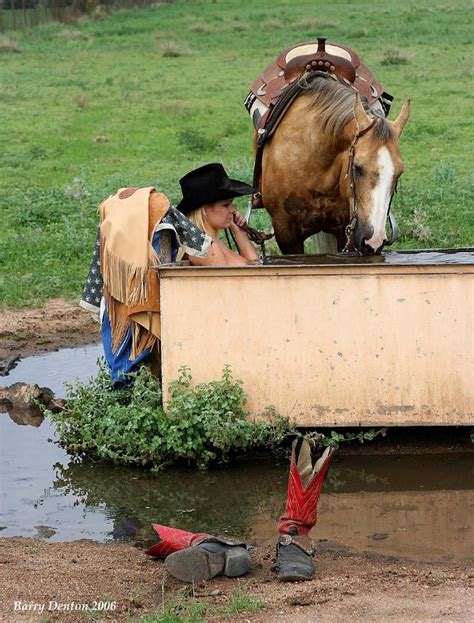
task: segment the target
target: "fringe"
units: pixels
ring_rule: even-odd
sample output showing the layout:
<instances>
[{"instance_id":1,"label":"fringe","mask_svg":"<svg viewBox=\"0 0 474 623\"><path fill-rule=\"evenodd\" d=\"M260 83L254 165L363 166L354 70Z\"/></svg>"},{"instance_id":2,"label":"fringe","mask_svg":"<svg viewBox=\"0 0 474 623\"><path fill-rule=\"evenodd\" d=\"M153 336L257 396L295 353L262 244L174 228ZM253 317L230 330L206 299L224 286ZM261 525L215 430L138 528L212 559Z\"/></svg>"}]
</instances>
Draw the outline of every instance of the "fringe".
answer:
<instances>
[{"instance_id":1,"label":"fringe","mask_svg":"<svg viewBox=\"0 0 474 623\"><path fill-rule=\"evenodd\" d=\"M159 264L159 260L158 256L150 242L148 242L148 264L146 267L140 266L133 266L109 250L105 239L101 240L101 268L104 284L112 297L118 301L131 307L134 307L147 301L149 289L149 282L150 270L154 268Z\"/></svg>"},{"instance_id":2,"label":"fringe","mask_svg":"<svg viewBox=\"0 0 474 623\"><path fill-rule=\"evenodd\" d=\"M130 360L132 360L139 356L143 351L149 348L152 349L155 345L158 340L158 338L139 324L132 321L131 323L132 327L132 344L131 351Z\"/></svg>"},{"instance_id":3,"label":"fringe","mask_svg":"<svg viewBox=\"0 0 474 623\"><path fill-rule=\"evenodd\" d=\"M104 298L111 328L112 344L112 350L115 352L123 341L129 328L132 324L128 316L128 312L126 306L112 296L106 288L104 288Z\"/></svg>"}]
</instances>

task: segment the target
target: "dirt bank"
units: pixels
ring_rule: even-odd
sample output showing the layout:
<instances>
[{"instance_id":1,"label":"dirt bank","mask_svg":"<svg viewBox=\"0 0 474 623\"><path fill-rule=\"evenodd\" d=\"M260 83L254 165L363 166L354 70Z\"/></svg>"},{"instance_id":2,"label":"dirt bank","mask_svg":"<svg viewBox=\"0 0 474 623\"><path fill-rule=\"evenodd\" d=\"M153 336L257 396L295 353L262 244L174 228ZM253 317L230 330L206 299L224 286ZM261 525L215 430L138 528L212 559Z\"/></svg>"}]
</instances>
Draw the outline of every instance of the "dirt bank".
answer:
<instances>
[{"instance_id":1,"label":"dirt bank","mask_svg":"<svg viewBox=\"0 0 474 623\"><path fill-rule=\"evenodd\" d=\"M125 544L102 545L87 541L48 544L43 541L24 538L0 538L0 568L2 572L2 600L0 620L6 622L37 621L45 622L116 621L136 621L146 614L155 612L170 600L203 604L205 621L249 621L253 623L335 621L351 620L360 621L472 621L474 610L472 585L474 576L473 568L468 563L423 563L397 559L354 555L327 542L317 556L319 572L317 578L309 582L294 584L282 584L277 582L271 569L274 547L256 548L253 554L253 568L247 577L236 579L219 578L195 588L195 597L190 588L167 576L162 563L148 558L142 551ZM116 609L106 613L90 613L86 615L77 610L59 610L57 604L93 604L94 601L115 604ZM28 612L14 612L15 601L31 608ZM46 605L42 614L38 610L42 604Z\"/></svg>"},{"instance_id":2,"label":"dirt bank","mask_svg":"<svg viewBox=\"0 0 474 623\"><path fill-rule=\"evenodd\" d=\"M80 308L77 303L58 298L49 300L43 308L12 310L7 310L0 313L0 362L12 357L33 355L65 347L80 346L100 339L99 330L99 325L93 321L89 313Z\"/></svg>"}]
</instances>

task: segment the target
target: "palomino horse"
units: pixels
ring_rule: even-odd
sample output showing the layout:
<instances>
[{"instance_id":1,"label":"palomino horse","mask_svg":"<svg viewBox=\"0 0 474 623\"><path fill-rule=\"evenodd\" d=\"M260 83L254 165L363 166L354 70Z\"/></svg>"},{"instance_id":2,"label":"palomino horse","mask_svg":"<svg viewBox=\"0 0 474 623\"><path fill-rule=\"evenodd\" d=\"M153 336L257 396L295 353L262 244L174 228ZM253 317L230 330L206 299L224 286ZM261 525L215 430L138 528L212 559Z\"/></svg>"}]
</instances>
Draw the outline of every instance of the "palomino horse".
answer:
<instances>
[{"instance_id":1,"label":"palomino horse","mask_svg":"<svg viewBox=\"0 0 474 623\"><path fill-rule=\"evenodd\" d=\"M294 100L263 150L261 184L263 204L271 216L277 242L284 254L304 254L304 240L313 234L323 231L336 236L339 251L343 249L346 242L346 228L349 222L353 248L363 254L379 253L386 242L386 223L392 196L403 167L398 144L399 138L409 118L409 101L405 102L397 119L392 123L383 117L369 115L364 108L358 93L338 79L317 71L306 83L301 94Z\"/></svg>"}]
</instances>

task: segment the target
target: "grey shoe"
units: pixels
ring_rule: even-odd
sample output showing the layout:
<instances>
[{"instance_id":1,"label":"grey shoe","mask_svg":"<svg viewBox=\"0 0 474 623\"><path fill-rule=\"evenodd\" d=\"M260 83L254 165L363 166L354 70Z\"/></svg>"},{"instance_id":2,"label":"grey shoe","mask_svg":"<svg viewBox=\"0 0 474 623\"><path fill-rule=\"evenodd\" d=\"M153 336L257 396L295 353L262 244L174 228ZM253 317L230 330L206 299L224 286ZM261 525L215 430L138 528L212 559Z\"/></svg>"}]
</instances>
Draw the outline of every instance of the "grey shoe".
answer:
<instances>
[{"instance_id":1,"label":"grey shoe","mask_svg":"<svg viewBox=\"0 0 474 623\"><path fill-rule=\"evenodd\" d=\"M280 536L277 542L277 576L280 581L294 581L309 580L313 578L315 571L312 556L313 552L311 542L308 536L296 536L285 534Z\"/></svg>"},{"instance_id":2,"label":"grey shoe","mask_svg":"<svg viewBox=\"0 0 474 623\"><path fill-rule=\"evenodd\" d=\"M251 566L251 560L249 552L243 544L232 545L225 542L219 542L216 538L213 542L205 541L169 555L165 560L165 567L172 576L185 582L199 582L209 580L219 575L224 575L228 577L238 577L248 572Z\"/></svg>"}]
</instances>

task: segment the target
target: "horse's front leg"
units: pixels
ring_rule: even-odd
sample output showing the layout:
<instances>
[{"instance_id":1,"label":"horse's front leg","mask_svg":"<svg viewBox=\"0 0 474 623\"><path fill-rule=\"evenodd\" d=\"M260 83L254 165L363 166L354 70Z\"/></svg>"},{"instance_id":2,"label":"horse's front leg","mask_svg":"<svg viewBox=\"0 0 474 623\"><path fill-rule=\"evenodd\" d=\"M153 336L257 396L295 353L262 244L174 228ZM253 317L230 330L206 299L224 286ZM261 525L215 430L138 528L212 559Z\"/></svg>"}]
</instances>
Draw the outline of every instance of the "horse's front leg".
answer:
<instances>
[{"instance_id":1,"label":"horse's front leg","mask_svg":"<svg viewBox=\"0 0 474 623\"><path fill-rule=\"evenodd\" d=\"M275 233L275 237L279 248L284 255L295 254L297 255L304 254L304 239L301 230L290 215L280 214L277 218L273 218L272 222Z\"/></svg>"}]
</instances>

